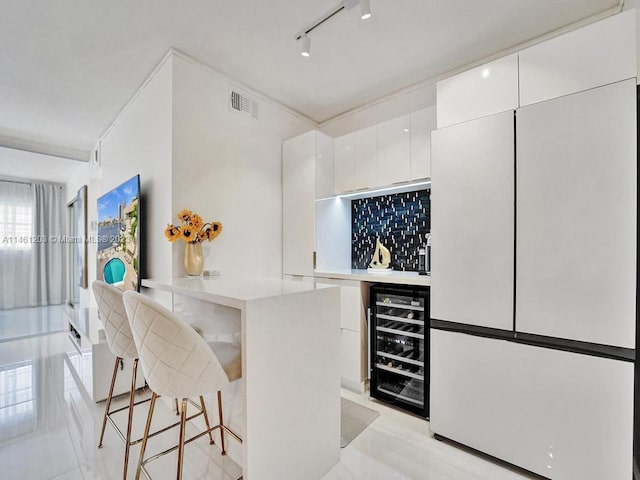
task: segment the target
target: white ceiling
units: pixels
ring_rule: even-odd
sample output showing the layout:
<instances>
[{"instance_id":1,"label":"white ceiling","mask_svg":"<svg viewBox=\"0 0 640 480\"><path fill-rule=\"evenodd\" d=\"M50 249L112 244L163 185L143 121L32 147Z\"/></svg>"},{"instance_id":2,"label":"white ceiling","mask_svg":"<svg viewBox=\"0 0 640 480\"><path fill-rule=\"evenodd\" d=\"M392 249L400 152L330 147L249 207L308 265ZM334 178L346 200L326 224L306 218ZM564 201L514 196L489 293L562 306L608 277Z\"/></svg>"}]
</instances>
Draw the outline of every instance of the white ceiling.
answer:
<instances>
[{"instance_id":1,"label":"white ceiling","mask_svg":"<svg viewBox=\"0 0 640 480\"><path fill-rule=\"evenodd\" d=\"M16 177L24 179L41 180L56 183L65 184L79 167L86 164L79 163L78 161L18 150L0 147L0 176Z\"/></svg>"},{"instance_id":2,"label":"white ceiling","mask_svg":"<svg viewBox=\"0 0 640 480\"><path fill-rule=\"evenodd\" d=\"M359 21L358 8L340 13L312 32L311 58L302 58L293 35L335 6L341 0L55 0L2 0L0 23L0 137L10 137L88 151L171 46L181 50L319 123L420 81L428 79L618 5L617 0L371 0L373 16L369 21Z\"/></svg>"}]
</instances>

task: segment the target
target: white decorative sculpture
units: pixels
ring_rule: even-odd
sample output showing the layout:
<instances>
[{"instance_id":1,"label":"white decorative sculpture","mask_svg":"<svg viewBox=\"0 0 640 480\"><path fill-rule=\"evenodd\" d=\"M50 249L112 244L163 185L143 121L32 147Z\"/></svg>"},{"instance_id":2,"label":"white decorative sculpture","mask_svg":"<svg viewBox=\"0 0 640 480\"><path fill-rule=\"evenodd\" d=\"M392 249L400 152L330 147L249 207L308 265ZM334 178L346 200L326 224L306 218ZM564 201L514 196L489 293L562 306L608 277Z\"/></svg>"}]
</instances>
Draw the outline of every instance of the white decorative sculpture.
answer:
<instances>
[{"instance_id":1,"label":"white decorative sculpture","mask_svg":"<svg viewBox=\"0 0 640 480\"><path fill-rule=\"evenodd\" d=\"M379 237L377 237L376 243L376 247L371 261L368 268L375 269L390 269L390 263L391 259L389 250L381 244Z\"/></svg>"}]
</instances>

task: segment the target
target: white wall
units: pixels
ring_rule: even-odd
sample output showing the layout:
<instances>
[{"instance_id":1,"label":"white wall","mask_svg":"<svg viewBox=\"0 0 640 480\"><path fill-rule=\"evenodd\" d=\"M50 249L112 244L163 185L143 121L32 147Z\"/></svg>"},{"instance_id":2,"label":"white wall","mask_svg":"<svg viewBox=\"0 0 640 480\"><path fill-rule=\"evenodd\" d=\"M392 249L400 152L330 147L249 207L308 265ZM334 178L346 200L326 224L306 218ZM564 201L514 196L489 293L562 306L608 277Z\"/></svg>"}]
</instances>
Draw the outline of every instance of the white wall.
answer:
<instances>
[{"instance_id":1,"label":"white wall","mask_svg":"<svg viewBox=\"0 0 640 480\"><path fill-rule=\"evenodd\" d=\"M284 108L249 91L244 92L259 102L258 119L228 109L231 82L213 70L186 56L176 53L173 57L173 114L172 211L172 222L177 221L175 216L183 207L195 211L206 220L220 220L224 227L222 234L212 242L205 242L205 269L222 271L224 275L248 275L263 277L280 277L282 270L282 140L312 129L313 125ZM173 275L184 275L183 261L184 243L178 241L173 248Z\"/></svg>"},{"instance_id":2,"label":"white wall","mask_svg":"<svg viewBox=\"0 0 640 480\"><path fill-rule=\"evenodd\" d=\"M168 55L150 78L146 84L123 110L111 128L101 140L102 188L101 194L117 186L136 174L140 174L141 190L141 241L141 272L143 277L168 278L172 276L170 257L172 248L163 233L166 224L171 221L172 203L171 175L172 169L171 155L172 133L172 59ZM89 277L91 281L96 278L95 274Z\"/></svg>"},{"instance_id":3,"label":"white wall","mask_svg":"<svg viewBox=\"0 0 640 480\"><path fill-rule=\"evenodd\" d=\"M636 10L637 25L640 25L640 0L625 0L624 5L624 11L632 9ZM640 69L640 28L636 27L636 32L637 38L636 42L637 48L636 50L637 54L637 65Z\"/></svg>"}]
</instances>

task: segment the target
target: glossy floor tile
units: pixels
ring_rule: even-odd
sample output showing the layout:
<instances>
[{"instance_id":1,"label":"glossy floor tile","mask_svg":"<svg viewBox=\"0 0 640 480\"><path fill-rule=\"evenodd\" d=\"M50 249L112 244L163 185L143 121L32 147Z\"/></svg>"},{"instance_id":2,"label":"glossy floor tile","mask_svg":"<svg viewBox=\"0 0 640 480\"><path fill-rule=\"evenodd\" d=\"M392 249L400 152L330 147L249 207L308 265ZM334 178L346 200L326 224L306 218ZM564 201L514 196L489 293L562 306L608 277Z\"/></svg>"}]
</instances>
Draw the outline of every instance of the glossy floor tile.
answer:
<instances>
[{"instance_id":1,"label":"glossy floor tile","mask_svg":"<svg viewBox=\"0 0 640 480\"><path fill-rule=\"evenodd\" d=\"M38 335L66 330L67 326L64 311L67 307L62 305L47 307L39 307L23 308L11 310L0 310L0 342L28 336Z\"/></svg>"},{"instance_id":2,"label":"glossy floor tile","mask_svg":"<svg viewBox=\"0 0 640 480\"><path fill-rule=\"evenodd\" d=\"M104 405L92 402L74 369L68 354L71 343L67 333L39 335L29 333L25 326L16 327L5 323L21 322L21 313L17 311L0 313L1 331L27 332L22 338L0 342L0 477L4 480L42 479L69 480L102 480L121 479L124 445L111 426L107 425L103 448L97 448ZM385 406L362 395L343 390L344 397L379 411L381 415L341 452L341 461L322 480L386 480L390 479L443 480L519 480L535 478L445 442L436 441L429 433L428 422ZM242 473L240 467L228 456L222 456L217 446L212 446L204 436L186 447L184 479L236 480ZM225 394L225 413L231 417L231 426L237 428L238 419L242 417L242 382L235 382ZM153 479L162 480L175 478L175 455L170 454L148 465ZM177 418L170 399L159 399L152 429L175 422ZM173 445L177 439L177 428L151 439L148 450L153 453ZM135 407L133 437L141 437L149 402ZM127 478L134 478L139 446L132 446ZM188 434L194 434L203 424L201 418L189 425ZM124 429L126 425L126 412L115 415L115 422ZM206 401L213 418L217 408L212 397ZM116 405L125 405L127 397L115 399ZM147 397L149 392L141 392L139 398ZM52 318L58 314L52 308Z\"/></svg>"}]
</instances>

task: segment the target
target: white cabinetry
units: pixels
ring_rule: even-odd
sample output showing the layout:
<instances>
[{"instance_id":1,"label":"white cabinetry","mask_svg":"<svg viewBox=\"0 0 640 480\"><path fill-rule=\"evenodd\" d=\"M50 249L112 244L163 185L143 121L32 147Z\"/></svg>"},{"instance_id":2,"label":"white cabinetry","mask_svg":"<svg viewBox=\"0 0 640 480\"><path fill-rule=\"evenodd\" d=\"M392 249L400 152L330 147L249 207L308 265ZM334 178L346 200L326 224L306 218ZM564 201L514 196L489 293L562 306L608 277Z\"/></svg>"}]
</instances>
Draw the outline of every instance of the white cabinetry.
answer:
<instances>
[{"instance_id":1,"label":"white cabinetry","mask_svg":"<svg viewBox=\"0 0 640 480\"><path fill-rule=\"evenodd\" d=\"M513 54L451 77L437 83L437 124L439 128L509 110L515 109L518 105L518 54Z\"/></svg>"},{"instance_id":2,"label":"white cabinetry","mask_svg":"<svg viewBox=\"0 0 640 480\"><path fill-rule=\"evenodd\" d=\"M331 197L334 193L334 146L332 138L317 131L315 136L316 144L316 167L315 171L316 179L316 184L315 195L316 199Z\"/></svg>"},{"instance_id":3,"label":"white cabinetry","mask_svg":"<svg viewBox=\"0 0 640 480\"><path fill-rule=\"evenodd\" d=\"M363 293L361 289L361 282L335 279L319 279L318 283L340 286L340 314L341 336L341 377L343 386L362 392L364 388L363 382L366 368L366 343L367 339L365 326L366 320Z\"/></svg>"},{"instance_id":4,"label":"white cabinetry","mask_svg":"<svg viewBox=\"0 0 640 480\"><path fill-rule=\"evenodd\" d=\"M393 119L334 139L334 152L335 194L357 190L381 187L430 177L430 135L436 124L435 107L429 107L404 116Z\"/></svg>"},{"instance_id":5,"label":"white cabinetry","mask_svg":"<svg viewBox=\"0 0 640 480\"><path fill-rule=\"evenodd\" d=\"M411 137L410 132L411 124L409 114L408 115L384 122L378 125L378 185L387 185L406 181L411 178Z\"/></svg>"},{"instance_id":6,"label":"white cabinetry","mask_svg":"<svg viewBox=\"0 0 640 480\"><path fill-rule=\"evenodd\" d=\"M376 186L378 181L378 129L374 126L357 131L353 134L354 152L354 172L352 188L353 190L369 188Z\"/></svg>"},{"instance_id":7,"label":"white cabinetry","mask_svg":"<svg viewBox=\"0 0 640 480\"><path fill-rule=\"evenodd\" d=\"M411 159L410 180L417 180L431 177L430 169L431 159L431 132L436 129L436 121L435 106L414 112L410 115L411 135L411 148L410 155Z\"/></svg>"},{"instance_id":8,"label":"white cabinetry","mask_svg":"<svg viewBox=\"0 0 640 480\"><path fill-rule=\"evenodd\" d=\"M510 342L436 330L431 330L430 429L434 432L554 480L577 480L630 479L632 474L633 397L633 363L529 346Z\"/></svg>"},{"instance_id":9,"label":"white cabinetry","mask_svg":"<svg viewBox=\"0 0 640 480\"><path fill-rule=\"evenodd\" d=\"M332 143L330 138L318 131L311 131L283 142L283 273L294 275L313 275L315 248L315 239L316 191L322 189L322 194L329 190L333 182L331 178L332 156Z\"/></svg>"},{"instance_id":10,"label":"white cabinetry","mask_svg":"<svg viewBox=\"0 0 640 480\"><path fill-rule=\"evenodd\" d=\"M354 189L355 177L355 159L354 134L352 133L334 139L334 189L335 193L339 193L349 191Z\"/></svg>"},{"instance_id":11,"label":"white cabinetry","mask_svg":"<svg viewBox=\"0 0 640 480\"><path fill-rule=\"evenodd\" d=\"M432 252L431 295L431 317L435 319L509 330L513 327L514 181L514 113L510 111L437 130L432 135L432 183L431 198L433 207L431 214Z\"/></svg>"},{"instance_id":12,"label":"white cabinetry","mask_svg":"<svg viewBox=\"0 0 640 480\"><path fill-rule=\"evenodd\" d=\"M518 331L568 339L634 348L636 305L636 182L637 178L635 80L621 82L522 108L517 111L517 232L516 265L517 284L516 307L516 327Z\"/></svg>"},{"instance_id":13,"label":"white cabinetry","mask_svg":"<svg viewBox=\"0 0 640 480\"><path fill-rule=\"evenodd\" d=\"M636 76L636 12L631 10L520 51L519 57L520 105L523 106L631 78Z\"/></svg>"},{"instance_id":14,"label":"white cabinetry","mask_svg":"<svg viewBox=\"0 0 640 480\"><path fill-rule=\"evenodd\" d=\"M366 304L368 304L368 283L350 280L320 278L293 276L284 276L286 280L309 282L338 286L340 287L340 369L342 386L358 392L364 392L364 380L367 374L367 349Z\"/></svg>"}]
</instances>

